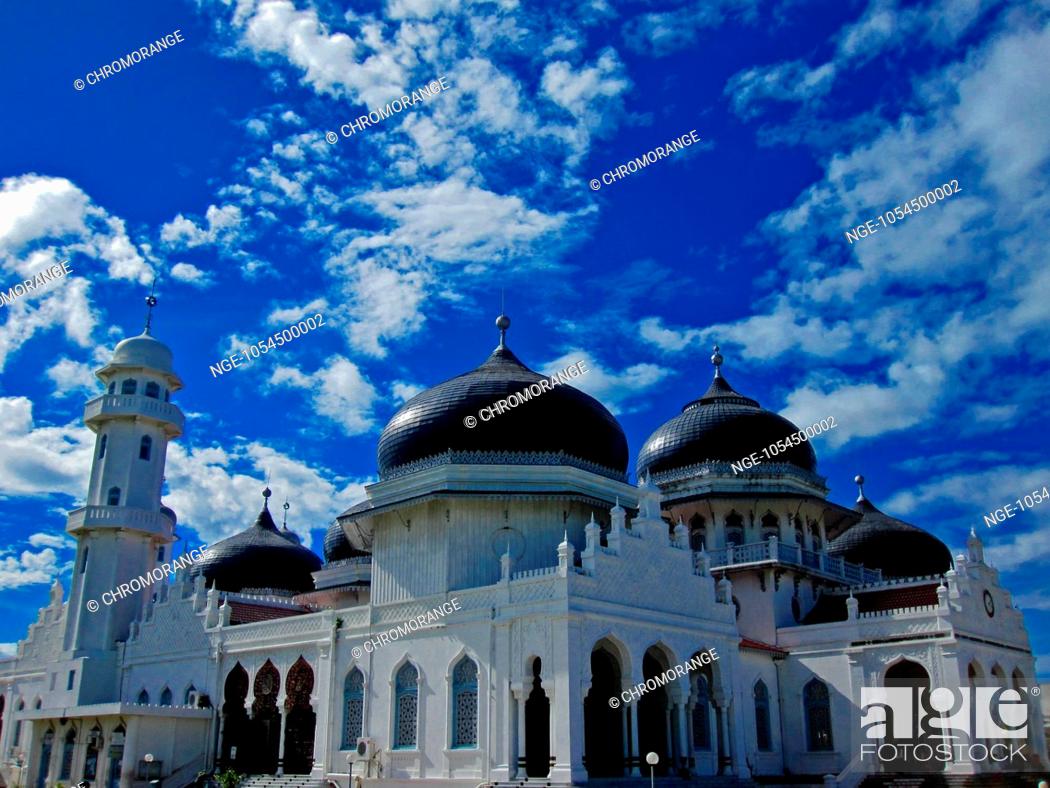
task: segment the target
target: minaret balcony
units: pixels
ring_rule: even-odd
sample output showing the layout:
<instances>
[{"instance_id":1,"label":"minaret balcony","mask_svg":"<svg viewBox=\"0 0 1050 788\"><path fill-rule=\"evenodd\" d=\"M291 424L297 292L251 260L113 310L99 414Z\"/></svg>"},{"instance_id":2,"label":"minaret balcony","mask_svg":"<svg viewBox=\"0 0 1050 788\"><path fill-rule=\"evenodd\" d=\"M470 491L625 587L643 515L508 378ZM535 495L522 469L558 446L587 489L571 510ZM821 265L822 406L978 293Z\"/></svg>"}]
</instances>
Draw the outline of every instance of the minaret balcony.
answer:
<instances>
[{"instance_id":1,"label":"minaret balcony","mask_svg":"<svg viewBox=\"0 0 1050 788\"><path fill-rule=\"evenodd\" d=\"M84 417L85 424L90 428L97 431L97 425L109 418L120 417L137 417L154 421L164 427L169 438L176 437L182 434L184 423L184 416L178 407L172 403L141 395L115 394L105 394L88 401L85 406Z\"/></svg>"},{"instance_id":2,"label":"minaret balcony","mask_svg":"<svg viewBox=\"0 0 1050 788\"><path fill-rule=\"evenodd\" d=\"M124 529L144 532L152 535L170 537L176 524L166 513L134 507L117 506L89 505L70 511L67 516L67 534L78 535L89 529Z\"/></svg>"},{"instance_id":3,"label":"minaret balcony","mask_svg":"<svg viewBox=\"0 0 1050 788\"><path fill-rule=\"evenodd\" d=\"M861 565L849 562L838 556L833 556L822 550L809 550L797 544L790 544L771 538L764 542L755 542L707 551L694 553L698 568L706 558L710 570L732 567L755 566L766 564L777 564L803 568L813 574L840 580L850 584L862 584L882 581L882 572L878 569L867 569Z\"/></svg>"}]
</instances>

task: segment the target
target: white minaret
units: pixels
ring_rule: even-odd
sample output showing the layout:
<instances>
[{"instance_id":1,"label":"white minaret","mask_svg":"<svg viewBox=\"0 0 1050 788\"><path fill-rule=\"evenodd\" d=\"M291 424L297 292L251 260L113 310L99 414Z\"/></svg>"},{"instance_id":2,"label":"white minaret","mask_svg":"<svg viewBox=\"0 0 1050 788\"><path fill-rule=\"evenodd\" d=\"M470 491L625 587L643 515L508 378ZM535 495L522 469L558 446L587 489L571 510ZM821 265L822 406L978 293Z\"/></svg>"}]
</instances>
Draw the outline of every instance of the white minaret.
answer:
<instances>
[{"instance_id":1,"label":"white minaret","mask_svg":"<svg viewBox=\"0 0 1050 788\"><path fill-rule=\"evenodd\" d=\"M100 656L115 650L115 642L127 639L131 622L137 619L154 590L151 586L113 599L114 591L169 559L175 524L174 512L160 503L168 441L182 434L184 418L178 407L170 402L170 395L183 385L172 367L172 351L150 335L151 311L157 300L151 295L146 299L149 310L143 334L119 342L109 363L95 373L107 390L85 404L84 423L97 434L85 506L69 513L66 531L77 539L78 546L72 578L64 646L75 656Z\"/></svg>"}]
</instances>

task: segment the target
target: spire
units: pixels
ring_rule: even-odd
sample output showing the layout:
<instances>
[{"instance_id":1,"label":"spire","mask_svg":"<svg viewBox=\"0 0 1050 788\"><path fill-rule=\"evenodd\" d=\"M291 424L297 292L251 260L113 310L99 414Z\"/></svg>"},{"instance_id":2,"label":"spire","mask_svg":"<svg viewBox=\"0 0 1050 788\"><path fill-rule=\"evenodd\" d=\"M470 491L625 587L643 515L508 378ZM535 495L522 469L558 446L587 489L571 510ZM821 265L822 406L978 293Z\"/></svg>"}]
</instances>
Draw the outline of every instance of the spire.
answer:
<instances>
[{"instance_id":1,"label":"spire","mask_svg":"<svg viewBox=\"0 0 1050 788\"><path fill-rule=\"evenodd\" d=\"M716 344L713 348L714 352L710 359L715 368L714 377L719 379L721 376L720 368L724 360L723 356L719 353L720 347Z\"/></svg>"},{"instance_id":2,"label":"spire","mask_svg":"<svg viewBox=\"0 0 1050 788\"><path fill-rule=\"evenodd\" d=\"M264 498L264 510L268 510L268 500L271 496L272 492L268 486L264 490L262 494Z\"/></svg>"},{"instance_id":3,"label":"spire","mask_svg":"<svg viewBox=\"0 0 1050 788\"><path fill-rule=\"evenodd\" d=\"M863 487L865 480L863 476L858 474L856 475L854 480L858 487L858 497L856 500L857 503L867 502L864 492Z\"/></svg>"},{"instance_id":4,"label":"spire","mask_svg":"<svg viewBox=\"0 0 1050 788\"><path fill-rule=\"evenodd\" d=\"M154 277L150 295L146 297L145 301L147 305L147 315L143 334L150 335L152 314L152 310L158 302L155 296L155 291L156 277Z\"/></svg>"},{"instance_id":5,"label":"spire","mask_svg":"<svg viewBox=\"0 0 1050 788\"><path fill-rule=\"evenodd\" d=\"M284 511L282 525L285 531L287 529L287 513L290 507L290 505L286 499L282 507Z\"/></svg>"}]
</instances>

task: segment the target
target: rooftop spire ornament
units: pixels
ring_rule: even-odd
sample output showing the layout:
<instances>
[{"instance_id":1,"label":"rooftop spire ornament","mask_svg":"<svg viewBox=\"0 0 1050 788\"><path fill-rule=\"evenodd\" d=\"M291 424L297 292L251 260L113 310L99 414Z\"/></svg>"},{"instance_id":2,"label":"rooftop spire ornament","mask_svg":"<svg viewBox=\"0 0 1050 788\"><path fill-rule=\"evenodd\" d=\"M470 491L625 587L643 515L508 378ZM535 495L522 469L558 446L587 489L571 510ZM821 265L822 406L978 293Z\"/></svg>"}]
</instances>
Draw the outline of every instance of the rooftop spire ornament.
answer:
<instances>
[{"instance_id":1,"label":"rooftop spire ornament","mask_svg":"<svg viewBox=\"0 0 1050 788\"><path fill-rule=\"evenodd\" d=\"M152 310L158 302L154 294L155 292L156 277L154 277L150 295L145 298L145 301L147 305L147 313L144 331L145 335L150 335L152 314Z\"/></svg>"},{"instance_id":2,"label":"rooftop spire ornament","mask_svg":"<svg viewBox=\"0 0 1050 788\"><path fill-rule=\"evenodd\" d=\"M863 485L865 480L863 476L858 474L856 475L854 480L858 487L859 494L858 495L857 502L859 503L866 500L865 493L864 495Z\"/></svg>"},{"instance_id":3,"label":"rooftop spire ornament","mask_svg":"<svg viewBox=\"0 0 1050 788\"><path fill-rule=\"evenodd\" d=\"M723 356L719 352L720 349L718 345L713 346L714 353L710 358L711 362L715 367L714 377L717 378L721 377L720 368L724 360Z\"/></svg>"},{"instance_id":4,"label":"rooftop spire ornament","mask_svg":"<svg viewBox=\"0 0 1050 788\"><path fill-rule=\"evenodd\" d=\"M264 509L268 510L268 499L272 496L272 492L268 486L264 490L262 494L264 498Z\"/></svg>"},{"instance_id":5,"label":"rooftop spire ornament","mask_svg":"<svg viewBox=\"0 0 1050 788\"><path fill-rule=\"evenodd\" d=\"M510 318L501 313L496 320L496 325L500 332L500 337L499 348L506 348L505 339L506 332L511 324Z\"/></svg>"}]
</instances>

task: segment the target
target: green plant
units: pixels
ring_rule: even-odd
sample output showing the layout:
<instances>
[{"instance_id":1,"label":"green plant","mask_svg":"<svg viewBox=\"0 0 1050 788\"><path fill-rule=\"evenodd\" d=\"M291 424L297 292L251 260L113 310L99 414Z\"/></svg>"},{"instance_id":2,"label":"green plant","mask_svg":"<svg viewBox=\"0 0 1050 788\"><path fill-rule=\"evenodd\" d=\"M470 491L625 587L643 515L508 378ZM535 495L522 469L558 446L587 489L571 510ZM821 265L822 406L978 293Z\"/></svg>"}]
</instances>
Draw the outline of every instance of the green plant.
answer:
<instances>
[{"instance_id":1,"label":"green plant","mask_svg":"<svg viewBox=\"0 0 1050 788\"><path fill-rule=\"evenodd\" d=\"M227 768L227 770L217 775L217 782L221 788L237 788L245 775L237 773L233 768Z\"/></svg>"}]
</instances>

